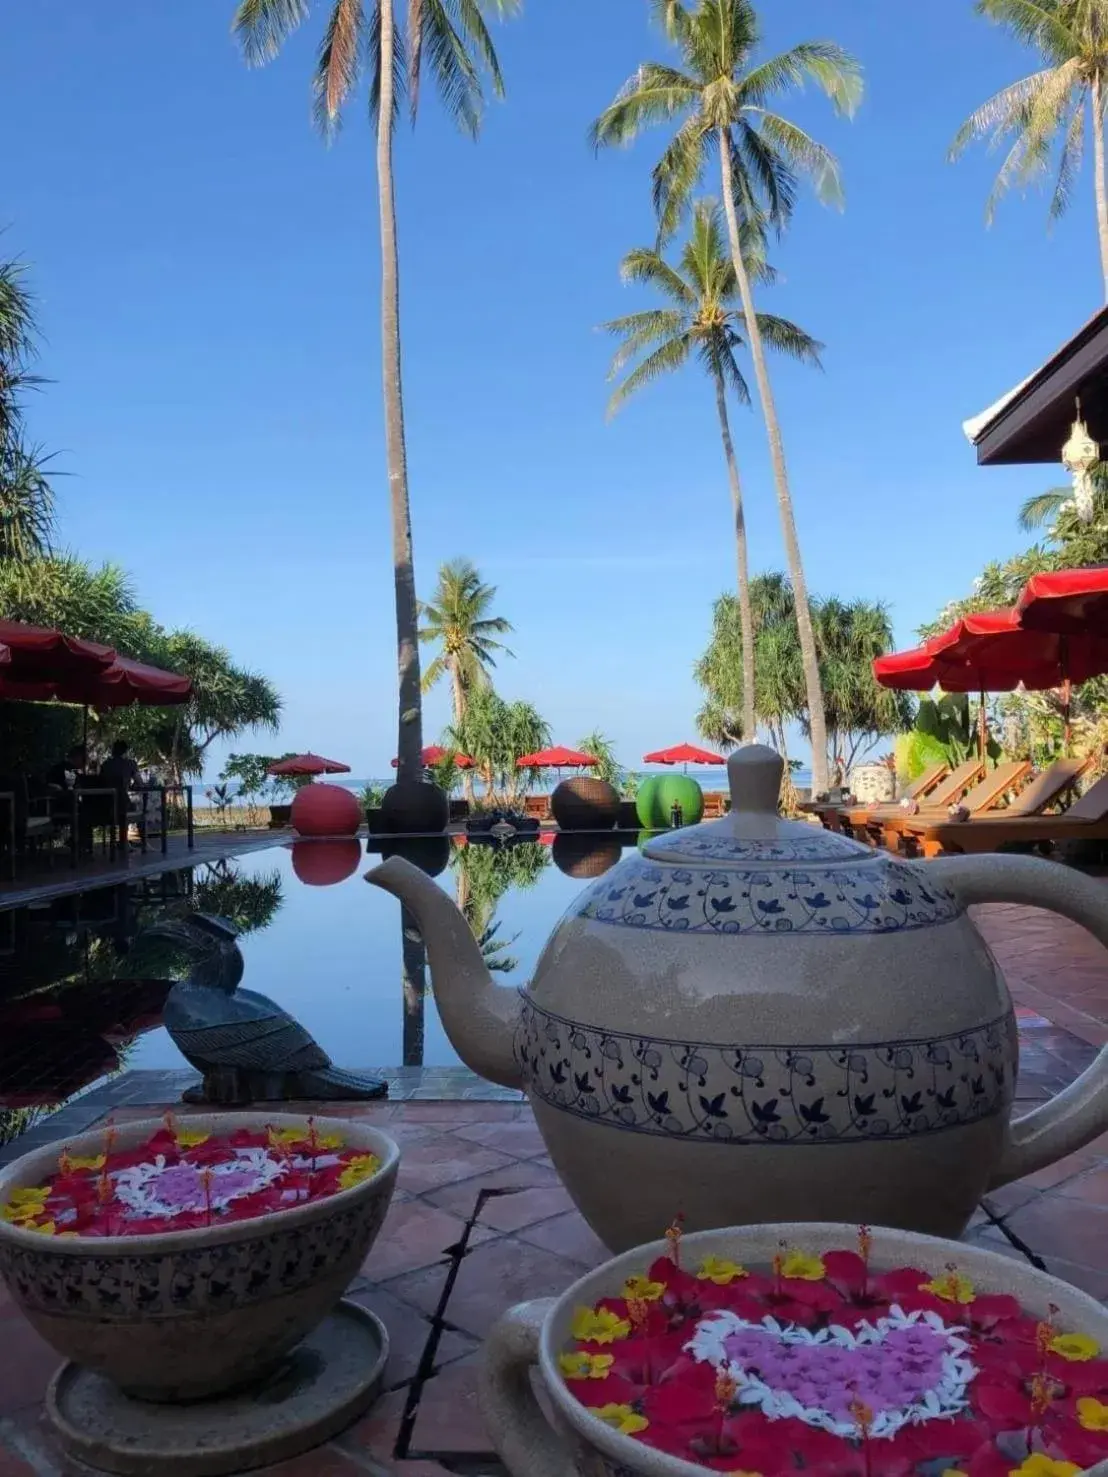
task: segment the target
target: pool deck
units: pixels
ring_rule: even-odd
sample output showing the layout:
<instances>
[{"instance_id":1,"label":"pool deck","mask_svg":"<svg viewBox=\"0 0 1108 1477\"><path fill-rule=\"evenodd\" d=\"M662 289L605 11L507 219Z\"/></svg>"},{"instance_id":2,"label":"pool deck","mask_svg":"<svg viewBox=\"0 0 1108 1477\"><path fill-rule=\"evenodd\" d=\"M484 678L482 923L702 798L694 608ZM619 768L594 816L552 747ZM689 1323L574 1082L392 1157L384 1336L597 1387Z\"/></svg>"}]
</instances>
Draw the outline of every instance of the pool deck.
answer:
<instances>
[{"instance_id":1,"label":"pool deck","mask_svg":"<svg viewBox=\"0 0 1108 1477\"><path fill-rule=\"evenodd\" d=\"M369 1415L326 1447L263 1471L263 1477L476 1477L501 1473L478 1415L475 1391L481 1341L498 1314L514 1302L559 1293L607 1254L574 1209L549 1160L526 1102L454 1068L388 1072L393 1099L381 1105L303 1104L294 1108L379 1123L402 1147L399 1187L384 1230L349 1294L385 1319L393 1348L385 1393ZM974 913L1005 972L1021 1015L1020 1111L1044 1100L1076 1077L1108 1040L1108 955L1079 928L1040 910L991 905ZM1107 1134L1082 1152L987 1197L967 1231L967 1239L1052 1272L1108 1303L1108 1138ZM40 1418L43 1393L58 1358L33 1332L0 1288L0 1477L58 1477L71 1473ZM134 1072L76 1101L18 1142L64 1137L99 1122L133 1120L175 1105L189 1073Z\"/></svg>"}]
</instances>

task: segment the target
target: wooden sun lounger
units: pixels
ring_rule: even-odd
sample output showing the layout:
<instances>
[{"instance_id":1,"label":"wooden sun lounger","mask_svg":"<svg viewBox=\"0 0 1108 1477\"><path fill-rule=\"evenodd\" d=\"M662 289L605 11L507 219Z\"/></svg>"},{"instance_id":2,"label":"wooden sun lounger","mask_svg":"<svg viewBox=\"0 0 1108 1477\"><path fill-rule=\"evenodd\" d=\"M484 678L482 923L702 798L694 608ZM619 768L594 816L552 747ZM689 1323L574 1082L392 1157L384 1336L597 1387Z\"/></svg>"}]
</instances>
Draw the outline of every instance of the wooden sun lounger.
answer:
<instances>
[{"instance_id":1,"label":"wooden sun lounger","mask_svg":"<svg viewBox=\"0 0 1108 1477\"><path fill-rule=\"evenodd\" d=\"M982 779L962 796L959 803L965 806L972 816L991 809L999 803L1009 791L1022 784L1031 775L1032 767L1028 760L1003 763L988 771ZM871 841L896 852L907 827L913 824L944 821L948 816L937 808L912 815L902 810L871 821L867 828Z\"/></svg>"},{"instance_id":2,"label":"wooden sun lounger","mask_svg":"<svg viewBox=\"0 0 1108 1477\"><path fill-rule=\"evenodd\" d=\"M1022 792L1009 808L975 817L967 821L934 820L918 816L910 818L902 833L905 843L916 847L928 858L944 853L990 852L1007 842L1033 843L1077 838L1108 839L1108 775L1098 780L1086 793L1060 814L1041 814L1047 804L1055 803L1076 781L1092 761L1088 758L1082 761L1058 761ZM1035 805L1037 797L1047 792L1047 799Z\"/></svg>"},{"instance_id":3,"label":"wooden sun lounger","mask_svg":"<svg viewBox=\"0 0 1108 1477\"><path fill-rule=\"evenodd\" d=\"M980 759L970 759L940 780L923 801L926 810L944 814L949 806L959 800L985 774L985 766ZM884 820L901 816L905 813L900 803L881 806L852 806L838 811L839 827L858 838L878 845L881 836L880 825Z\"/></svg>"}]
</instances>

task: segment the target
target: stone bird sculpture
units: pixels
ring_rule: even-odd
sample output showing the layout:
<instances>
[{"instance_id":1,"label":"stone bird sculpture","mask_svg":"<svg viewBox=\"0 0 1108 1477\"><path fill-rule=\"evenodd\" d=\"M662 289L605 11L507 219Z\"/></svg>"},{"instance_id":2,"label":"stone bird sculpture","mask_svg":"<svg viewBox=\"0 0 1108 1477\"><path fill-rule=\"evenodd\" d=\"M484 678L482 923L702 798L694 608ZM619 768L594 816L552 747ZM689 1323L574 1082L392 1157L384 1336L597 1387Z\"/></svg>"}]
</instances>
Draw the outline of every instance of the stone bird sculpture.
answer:
<instances>
[{"instance_id":1,"label":"stone bird sculpture","mask_svg":"<svg viewBox=\"0 0 1108 1477\"><path fill-rule=\"evenodd\" d=\"M266 995L238 987L245 969L234 926L222 918L196 913L186 919L161 922L144 931L142 944L168 946L181 958L182 973L167 997L162 1020L182 1055L203 1075L203 1084L186 1092L186 1100L223 1106L302 1099L371 1100L387 1096L387 1082L339 1069L302 1025Z\"/></svg>"}]
</instances>

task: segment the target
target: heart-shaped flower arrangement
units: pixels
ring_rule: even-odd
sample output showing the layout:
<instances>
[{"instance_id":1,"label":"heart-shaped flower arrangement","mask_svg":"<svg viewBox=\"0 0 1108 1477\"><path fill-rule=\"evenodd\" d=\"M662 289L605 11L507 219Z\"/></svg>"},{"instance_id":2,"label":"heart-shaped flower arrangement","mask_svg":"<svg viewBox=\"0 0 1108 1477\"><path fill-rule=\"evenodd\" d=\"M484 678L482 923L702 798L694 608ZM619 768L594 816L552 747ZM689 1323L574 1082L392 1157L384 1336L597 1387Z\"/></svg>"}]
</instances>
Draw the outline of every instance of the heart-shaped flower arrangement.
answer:
<instances>
[{"instance_id":1,"label":"heart-shaped flower arrangement","mask_svg":"<svg viewBox=\"0 0 1108 1477\"><path fill-rule=\"evenodd\" d=\"M575 1311L571 1343L559 1360L568 1390L604 1424L658 1451L718 1473L776 1475L801 1471L814 1477L1068 1477L1108 1459L1108 1364L1092 1337L1027 1313L1013 1296L981 1293L953 1264L937 1276L909 1266L878 1272L870 1267L870 1233L862 1227L857 1249L815 1254L783 1246L769 1269L750 1268L710 1255L693 1270L682 1265L679 1227L673 1227L670 1252L624 1284L621 1295Z\"/></svg>"},{"instance_id":2,"label":"heart-shaped flower arrangement","mask_svg":"<svg viewBox=\"0 0 1108 1477\"><path fill-rule=\"evenodd\" d=\"M791 1417L840 1436L853 1436L858 1429L857 1406L862 1399L870 1412L869 1432L876 1437L891 1436L907 1424L956 1415L967 1407L967 1386L977 1372L960 1327L950 1327L934 1312L906 1314L895 1305L888 1315L850 1329L834 1324L813 1330L780 1322L768 1314L758 1324L722 1309L700 1322L685 1348L699 1361L706 1361L735 1383L735 1396L742 1406L759 1408L770 1420Z\"/></svg>"},{"instance_id":3,"label":"heart-shaped flower arrangement","mask_svg":"<svg viewBox=\"0 0 1108 1477\"><path fill-rule=\"evenodd\" d=\"M225 1220L246 1220L324 1198L375 1176L380 1164L374 1155L345 1146L339 1133L320 1131L311 1117L301 1126L237 1131L225 1136L192 1129L167 1113L164 1126L142 1144L119 1151L114 1128L106 1129L101 1152L83 1157L61 1150L57 1171L44 1184L15 1190L6 1204L0 1204L0 1219L44 1235L114 1237L206 1228Z\"/></svg>"}]
</instances>

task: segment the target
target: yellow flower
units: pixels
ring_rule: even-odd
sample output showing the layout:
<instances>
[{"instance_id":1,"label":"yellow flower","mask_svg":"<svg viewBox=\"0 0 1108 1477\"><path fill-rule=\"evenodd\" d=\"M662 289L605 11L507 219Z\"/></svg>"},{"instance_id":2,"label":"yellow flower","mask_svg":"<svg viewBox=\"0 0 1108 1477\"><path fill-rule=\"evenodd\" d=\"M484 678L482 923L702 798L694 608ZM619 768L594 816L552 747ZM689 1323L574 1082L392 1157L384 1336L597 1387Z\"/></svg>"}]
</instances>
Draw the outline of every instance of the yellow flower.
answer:
<instances>
[{"instance_id":1,"label":"yellow flower","mask_svg":"<svg viewBox=\"0 0 1108 1477\"><path fill-rule=\"evenodd\" d=\"M609 1404L593 1410L593 1414L622 1434L633 1435L645 1430L649 1424L647 1419L633 1410L628 1404Z\"/></svg>"},{"instance_id":2,"label":"yellow flower","mask_svg":"<svg viewBox=\"0 0 1108 1477\"><path fill-rule=\"evenodd\" d=\"M723 1477L762 1477L762 1474L758 1472L736 1469L736 1470L723 1474Z\"/></svg>"},{"instance_id":3,"label":"yellow flower","mask_svg":"<svg viewBox=\"0 0 1108 1477\"><path fill-rule=\"evenodd\" d=\"M975 1296L975 1287L970 1279L952 1267L942 1276L920 1285L920 1290L927 1291L944 1300L964 1305L974 1302Z\"/></svg>"},{"instance_id":4,"label":"yellow flower","mask_svg":"<svg viewBox=\"0 0 1108 1477\"><path fill-rule=\"evenodd\" d=\"M559 1361L561 1372L567 1380L595 1379L599 1380L606 1378L614 1362L614 1356L609 1354L592 1355L585 1351L576 1351L572 1353L561 1355Z\"/></svg>"},{"instance_id":5,"label":"yellow flower","mask_svg":"<svg viewBox=\"0 0 1108 1477\"><path fill-rule=\"evenodd\" d=\"M580 1307L575 1310L571 1331L574 1339L602 1344L609 1344L628 1337L631 1331L631 1323L609 1310Z\"/></svg>"},{"instance_id":6,"label":"yellow flower","mask_svg":"<svg viewBox=\"0 0 1108 1477\"><path fill-rule=\"evenodd\" d=\"M104 1167L106 1161L103 1153L97 1155L83 1157L79 1156L67 1155L66 1167L68 1171L85 1170L98 1170Z\"/></svg>"},{"instance_id":7,"label":"yellow flower","mask_svg":"<svg viewBox=\"0 0 1108 1477\"><path fill-rule=\"evenodd\" d=\"M821 1257L798 1250L788 1250L781 1261L781 1273L782 1277L810 1281L823 1280L827 1274Z\"/></svg>"},{"instance_id":8,"label":"yellow flower","mask_svg":"<svg viewBox=\"0 0 1108 1477\"><path fill-rule=\"evenodd\" d=\"M967 1474L961 1469L955 1469L948 1468L943 1470L941 1477L967 1477Z\"/></svg>"},{"instance_id":9,"label":"yellow flower","mask_svg":"<svg viewBox=\"0 0 1108 1477\"><path fill-rule=\"evenodd\" d=\"M380 1167L380 1160L373 1154L362 1154L354 1157L340 1175L339 1182L341 1189L347 1189L353 1187L373 1177Z\"/></svg>"},{"instance_id":10,"label":"yellow flower","mask_svg":"<svg viewBox=\"0 0 1108 1477\"><path fill-rule=\"evenodd\" d=\"M1098 1343L1088 1335L1077 1333L1063 1333L1052 1339L1049 1347L1051 1351L1068 1361L1075 1362L1084 1362L1097 1356L1100 1351Z\"/></svg>"},{"instance_id":11,"label":"yellow flower","mask_svg":"<svg viewBox=\"0 0 1108 1477\"><path fill-rule=\"evenodd\" d=\"M176 1142L179 1147L188 1148L197 1146L205 1142L211 1137L207 1131L179 1128L176 1132Z\"/></svg>"},{"instance_id":12,"label":"yellow flower","mask_svg":"<svg viewBox=\"0 0 1108 1477\"><path fill-rule=\"evenodd\" d=\"M271 1126L268 1131L270 1144L274 1146L290 1146L310 1143L313 1133L308 1127L278 1129ZM334 1133L327 1134L317 1132L315 1136L315 1146L316 1150L340 1148L344 1145L340 1134Z\"/></svg>"},{"instance_id":13,"label":"yellow flower","mask_svg":"<svg viewBox=\"0 0 1108 1477\"><path fill-rule=\"evenodd\" d=\"M50 1193L48 1187L24 1187L12 1191L10 1204L14 1206L44 1205Z\"/></svg>"},{"instance_id":14,"label":"yellow flower","mask_svg":"<svg viewBox=\"0 0 1108 1477\"><path fill-rule=\"evenodd\" d=\"M739 1264L729 1260L710 1255L703 1259L697 1275L698 1280L706 1280L718 1285L729 1285L732 1281L748 1276L746 1269Z\"/></svg>"},{"instance_id":15,"label":"yellow flower","mask_svg":"<svg viewBox=\"0 0 1108 1477\"><path fill-rule=\"evenodd\" d=\"M1079 1423L1084 1429L1098 1431L1108 1431L1108 1405L1093 1397L1082 1397L1077 1400L1076 1405Z\"/></svg>"},{"instance_id":16,"label":"yellow flower","mask_svg":"<svg viewBox=\"0 0 1108 1477\"><path fill-rule=\"evenodd\" d=\"M55 1235L57 1230L55 1222L51 1220L46 1222L36 1223L26 1223L25 1228L26 1229L50 1236Z\"/></svg>"},{"instance_id":17,"label":"yellow flower","mask_svg":"<svg viewBox=\"0 0 1108 1477\"><path fill-rule=\"evenodd\" d=\"M665 1290L664 1284L649 1279L643 1276L632 1276L625 1281L624 1288L624 1296L628 1299L636 1299L646 1302L652 1302L661 1299Z\"/></svg>"},{"instance_id":18,"label":"yellow flower","mask_svg":"<svg viewBox=\"0 0 1108 1477\"><path fill-rule=\"evenodd\" d=\"M0 1219L12 1224L27 1226L37 1217L45 1213L46 1191L40 1199L27 1200L22 1203L18 1203L14 1200L0 1207Z\"/></svg>"},{"instance_id":19,"label":"yellow flower","mask_svg":"<svg viewBox=\"0 0 1108 1477\"><path fill-rule=\"evenodd\" d=\"M1009 1477L1078 1477L1082 1470L1077 1464L1063 1460L1054 1459L1040 1452L1036 1452L1029 1455L1018 1468L1010 1469Z\"/></svg>"}]
</instances>

